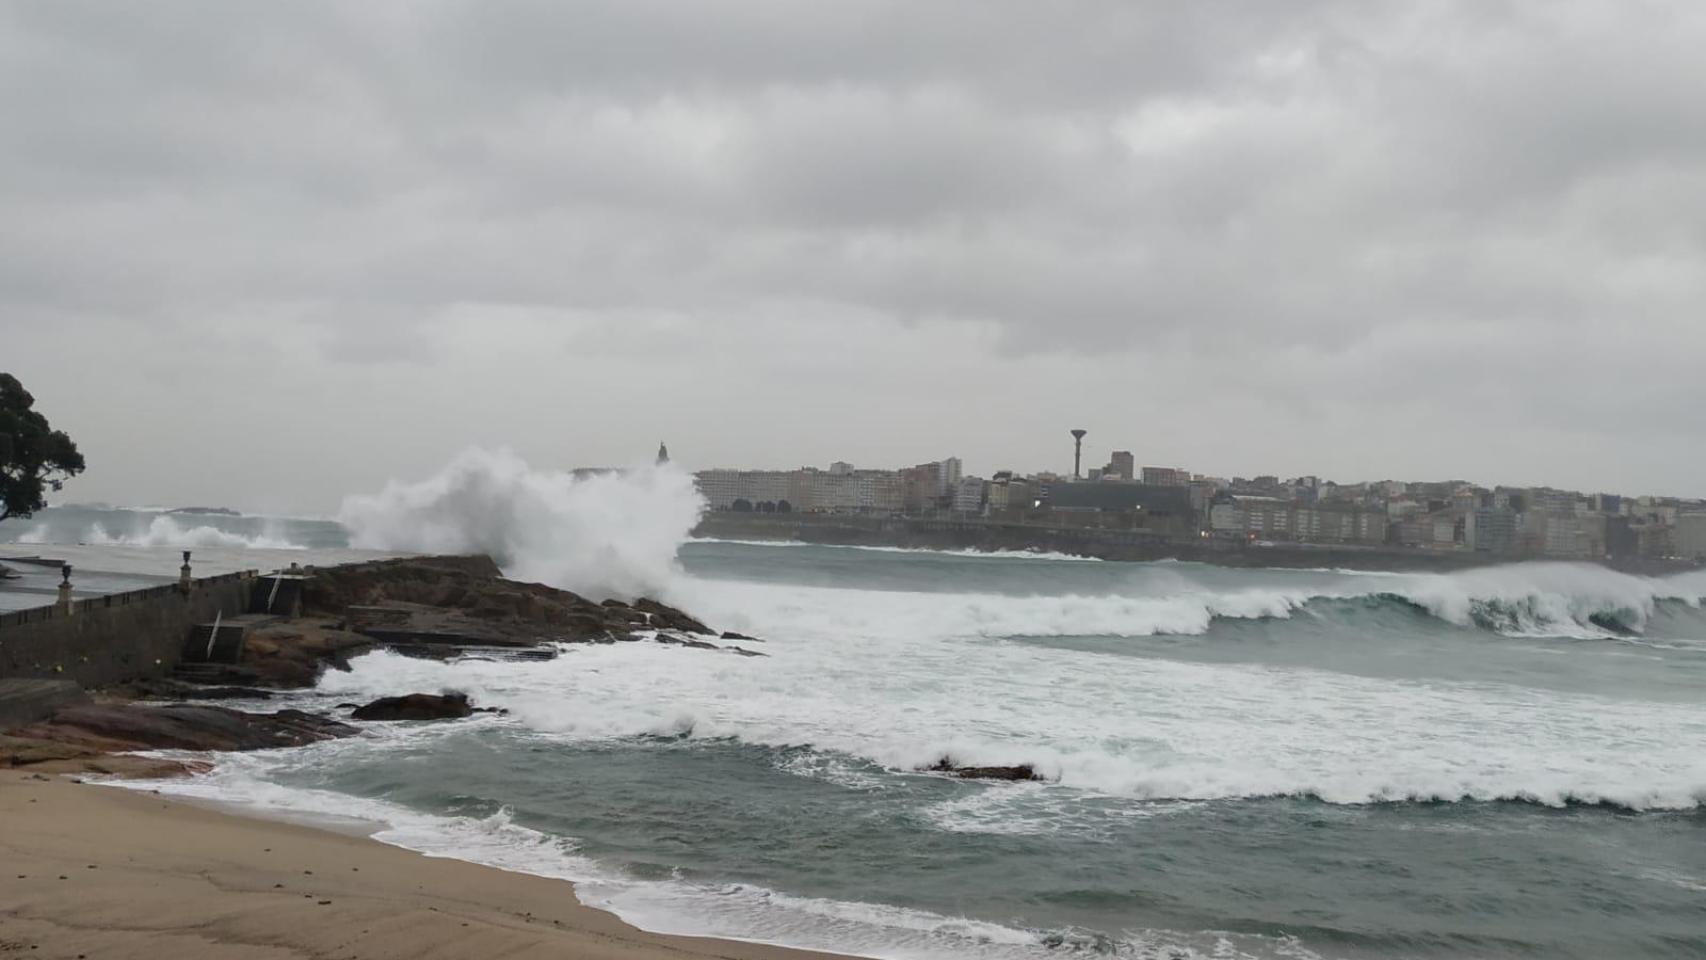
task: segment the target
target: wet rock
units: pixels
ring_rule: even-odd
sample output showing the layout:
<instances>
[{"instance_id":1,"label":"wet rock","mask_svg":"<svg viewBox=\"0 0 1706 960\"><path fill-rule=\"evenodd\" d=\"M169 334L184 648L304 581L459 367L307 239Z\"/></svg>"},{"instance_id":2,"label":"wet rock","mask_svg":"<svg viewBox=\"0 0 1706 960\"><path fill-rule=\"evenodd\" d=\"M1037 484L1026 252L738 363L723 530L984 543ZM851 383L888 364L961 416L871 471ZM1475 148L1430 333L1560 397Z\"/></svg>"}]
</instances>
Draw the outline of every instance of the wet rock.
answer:
<instances>
[{"instance_id":1,"label":"wet rock","mask_svg":"<svg viewBox=\"0 0 1706 960\"><path fill-rule=\"evenodd\" d=\"M171 679L143 679L106 692L130 696L138 699L178 701L243 699L265 700L273 697L274 691L248 686L208 685Z\"/></svg>"},{"instance_id":2,"label":"wet rock","mask_svg":"<svg viewBox=\"0 0 1706 960\"><path fill-rule=\"evenodd\" d=\"M731 631L726 631L721 634L721 639L726 640L746 641L755 642L764 642L758 638Z\"/></svg>"},{"instance_id":3,"label":"wet rock","mask_svg":"<svg viewBox=\"0 0 1706 960\"><path fill-rule=\"evenodd\" d=\"M634 609L649 615L650 623L659 628L697 634L714 634L705 624L677 609L648 598L641 598L631 605Z\"/></svg>"},{"instance_id":4,"label":"wet rock","mask_svg":"<svg viewBox=\"0 0 1706 960\"><path fill-rule=\"evenodd\" d=\"M367 721L412 721L465 718L474 712L467 695L459 693L449 693L441 695L421 694L381 698L356 709L352 714L353 719Z\"/></svg>"},{"instance_id":5,"label":"wet rock","mask_svg":"<svg viewBox=\"0 0 1706 960\"><path fill-rule=\"evenodd\" d=\"M953 763L950 758L944 757L932 765L919 769L924 772L943 773L965 779L1009 781L1041 781L1046 779L1038 774L1032 765L1026 764L1007 766L962 766Z\"/></svg>"},{"instance_id":6,"label":"wet rock","mask_svg":"<svg viewBox=\"0 0 1706 960\"><path fill-rule=\"evenodd\" d=\"M180 704L159 706L125 703L77 705L59 710L48 720L17 731L19 737L55 742L98 752L162 749L209 751L241 751L302 745L356 734L358 729L328 718L289 709L268 714L244 712L216 706Z\"/></svg>"},{"instance_id":7,"label":"wet rock","mask_svg":"<svg viewBox=\"0 0 1706 960\"><path fill-rule=\"evenodd\" d=\"M263 626L250 632L245 641L241 664L204 679L227 685L255 685L280 688L312 687L326 668L349 670L348 658L372 648L375 642L367 636L339 628L333 620L302 619Z\"/></svg>"},{"instance_id":8,"label":"wet rock","mask_svg":"<svg viewBox=\"0 0 1706 960\"><path fill-rule=\"evenodd\" d=\"M659 633L655 641L660 644L688 647L698 649L708 649L712 650L721 649L718 645L710 642L663 633Z\"/></svg>"}]
</instances>

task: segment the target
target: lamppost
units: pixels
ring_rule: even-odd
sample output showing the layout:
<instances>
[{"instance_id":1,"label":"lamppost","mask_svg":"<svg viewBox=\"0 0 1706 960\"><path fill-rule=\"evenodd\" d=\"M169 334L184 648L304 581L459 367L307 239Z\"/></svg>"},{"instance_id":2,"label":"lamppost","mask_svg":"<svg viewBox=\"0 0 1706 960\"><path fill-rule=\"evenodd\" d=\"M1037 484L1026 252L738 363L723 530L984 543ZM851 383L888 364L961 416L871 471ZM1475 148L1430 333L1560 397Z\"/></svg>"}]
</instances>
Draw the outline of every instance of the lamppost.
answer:
<instances>
[{"instance_id":1,"label":"lamppost","mask_svg":"<svg viewBox=\"0 0 1706 960\"><path fill-rule=\"evenodd\" d=\"M69 616L75 613L75 609L72 594L71 576L73 568L71 564L66 563L62 565L62 581L58 588L58 605L62 613Z\"/></svg>"}]
</instances>

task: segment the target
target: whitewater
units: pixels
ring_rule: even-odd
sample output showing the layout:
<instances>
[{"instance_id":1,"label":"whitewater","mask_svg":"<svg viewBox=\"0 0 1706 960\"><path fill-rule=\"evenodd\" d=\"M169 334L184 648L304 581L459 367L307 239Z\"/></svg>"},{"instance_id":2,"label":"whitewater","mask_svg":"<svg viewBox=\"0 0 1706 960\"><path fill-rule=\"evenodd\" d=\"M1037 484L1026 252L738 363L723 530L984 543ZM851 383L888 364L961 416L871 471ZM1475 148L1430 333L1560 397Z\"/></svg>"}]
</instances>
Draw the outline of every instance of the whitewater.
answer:
<instances>
[{"instance_id":1,"label":"whitewater","mask_svg":"<svg viewBox=\"0 0 1706 960\"><path fill-rule=\"evenodd\" d=\"M436 476L349 499L333 524L292 530L293 545L366 550L492 552L512 574L599 596L657 595L721 629L753 635L760 659L654 644L566 645L552 662L426 661L378 651L324 677L317 690L264 705L323 710L373 696L456 688L510 713L459 724L378 726L365 738L223 759L211 775L162 787L282 814L380 822L379 839L426 852L576 880L579 897L653 930L726 936L893 958L1042 957L1067 952L1142 957L1652 957L1706 955L1706 695L1706 574L1639 577L1581 564L1518 564L1441 574L1248 569L690 539L698 496L672 467L583 476L537 471L509 453L469 451ZM918 771L945 757L958 764L1034 764L1043 782L986 785Z\"/></svg>"}]
</instances>

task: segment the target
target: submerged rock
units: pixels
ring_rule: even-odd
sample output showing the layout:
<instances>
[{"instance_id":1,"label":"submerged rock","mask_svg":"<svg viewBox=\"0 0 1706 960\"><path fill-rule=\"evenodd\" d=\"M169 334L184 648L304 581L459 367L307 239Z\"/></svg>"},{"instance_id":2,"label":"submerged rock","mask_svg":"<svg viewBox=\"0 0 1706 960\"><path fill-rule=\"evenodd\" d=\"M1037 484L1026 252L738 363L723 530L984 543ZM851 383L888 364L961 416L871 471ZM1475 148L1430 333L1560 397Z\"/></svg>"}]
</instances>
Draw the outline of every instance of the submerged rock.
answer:
<instances>
[{"instance_id":1,"label":"submerged rock","mask_svg":"<svg viewBox=\"0 0 1706 960\"><path fill-rule=\"evenodd\" d=\"M467 696L459 692L441 695L421 694L381 698L358 708L352 714L353 719L367 721L402 721L452 719L471 716L474 711Z\"/></svg>"},{"instance_id":2,"label":"submerged rock","mask_svg":"<svg viewBox=\"0 0 1706 960\"><path fill-rule=\"evenodd\" d=\"M1038 774L1033 766L1029 764L1006 766L963 766L954 764L950 758L944 757L932 765L919 769L923 772L944 773L964 779L1011 781L1019 782L1028 781L1041 781L1046 779Z\"/></svg>"},{"instance_id":3,"label":"submerged rock","mask_svg":"<svg viewBox=\"0 0 1706 960\"><path fill-rule=\"evenodd\" d=\"M656 638L657 643L665 645L681 646L699 649L708 649L712 650L719 649L719 645L705 641L688 638L665 633L659 633Z\"/></svg>"},{"instance_id":4,"label":"submerged rock","mask_svg":"<svg viewBox=\"0 0 1706 960\"><path fill-rule=\"evenodd\" d=\"M652 625L661 628L697 634L713 634L709 627L687 614L677 609L648 598L641 598L632 604L633 609L647 614Z\"/></svg>"}]
</instances>

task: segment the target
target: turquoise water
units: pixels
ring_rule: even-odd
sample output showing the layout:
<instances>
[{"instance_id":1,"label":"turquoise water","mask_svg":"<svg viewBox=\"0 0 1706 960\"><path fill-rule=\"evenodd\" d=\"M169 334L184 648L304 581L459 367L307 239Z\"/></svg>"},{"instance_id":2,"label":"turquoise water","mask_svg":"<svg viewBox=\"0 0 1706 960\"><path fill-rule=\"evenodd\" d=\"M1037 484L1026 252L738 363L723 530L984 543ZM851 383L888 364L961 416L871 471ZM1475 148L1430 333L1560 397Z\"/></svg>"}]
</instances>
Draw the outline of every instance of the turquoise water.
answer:
<instances>
[{"instance_id":1,"label":"turquoise water","mask_svg":"<svg viewBox=\"0 0 1706 960\"><path fill-rule=\"evenodd\" d=\"M720 628L756 635L760 659L641 642L565 649L555 662L432 662L377 652L299 699L316 710L377 695L454 687L512 713L452 724L373 725L371 736L294 751L223 758L215 775L167 788L305 813L383 819L388 842L579 881L579 896L651 929L732 936L889 957L1706 957L1706 576L1639 579L1584 565L1529 564L1438 575L1259 570L783 545L689 542L663 594ZM946 755L961 763L1035 763L1048 783L968 783L916 771ZM305 545L343 546L338 527L327 523L282 531ZM282 527L250 519L213 521L233 537L279 536ZM213 536L162 527L144 514L127 541ZM85 541L89 517L64 519Z\"/></svg>"}]
</instances>

